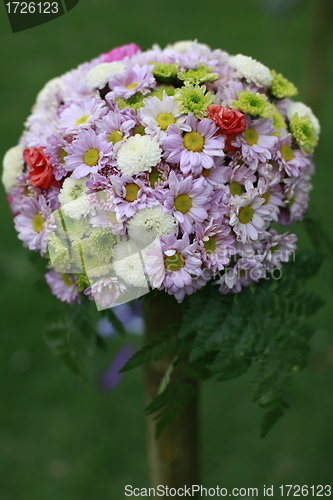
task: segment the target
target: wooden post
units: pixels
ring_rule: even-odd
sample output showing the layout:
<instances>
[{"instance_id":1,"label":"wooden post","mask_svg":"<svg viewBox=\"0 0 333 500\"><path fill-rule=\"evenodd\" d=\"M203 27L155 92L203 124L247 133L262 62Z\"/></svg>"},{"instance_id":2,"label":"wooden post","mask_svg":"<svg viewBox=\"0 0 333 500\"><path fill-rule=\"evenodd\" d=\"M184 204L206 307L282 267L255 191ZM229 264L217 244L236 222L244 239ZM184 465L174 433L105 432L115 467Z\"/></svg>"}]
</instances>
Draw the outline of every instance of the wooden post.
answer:
<instances>
[{"instance_id":1,"label":"wooden post","mask_svg":"<svg viewBox=\"0 0 333 500\"><path fill-rule=\"evenodd\" d=\"M198 384L195 380L191 381L196 389L196 395L183 410L179 416L164 429L158 440L155 439L155 422L152 416L148 416L147 423L147 436L150 482L152 487L162 485L174 488L198 484ZM151 299L144 302L144 315L146 323L146 342L153 340L157 334L167 331L168 324L180 324L183 312L182 306L177 303L175 298L161 292ZM154 362L149 363L145 368L146 399L147 405L156 396L159 386L167 368L174 358L170 357Z\"/></svg>"}]
</instances>

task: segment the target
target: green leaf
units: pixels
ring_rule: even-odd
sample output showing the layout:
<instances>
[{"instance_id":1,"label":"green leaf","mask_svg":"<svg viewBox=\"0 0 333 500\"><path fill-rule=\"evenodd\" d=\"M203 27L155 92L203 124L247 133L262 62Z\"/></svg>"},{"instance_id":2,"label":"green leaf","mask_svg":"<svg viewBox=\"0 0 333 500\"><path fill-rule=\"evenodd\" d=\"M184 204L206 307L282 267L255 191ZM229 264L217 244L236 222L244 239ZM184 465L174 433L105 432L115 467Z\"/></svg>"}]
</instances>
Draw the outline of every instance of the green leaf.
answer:
<instances>
[{"instance_id":1,"label":"green leaf","mask_svg":"<svg viewBox=\"0 0 333 500\"><path fill-rule=\"evenodd\" d=\"M163 392L156 396L146 408L145 411L148 414L153 414L156 421L156 439L158 439L165 427L172 422L181 411L188 405L190 401L196 394L196 386L194 382L187 379L183 378L181 369L180 369L175 379L167 386Z\"/></svg>"},{"instance_id":2,"label":"green leaf","mask_svg":"<svg viewBox=\"0 0 333 500\"><path fill-rule=\"evenodd\" d=\"M172 353L176 350L178 343L177 335L174 333L170 333L166 332L159 335L153 340L144 346L131 357L120 371L120 373L125 372L149 362L156 361L165 357Z\"/></svg>"},{"instance_id":3,"label":"green leaf","mask_svg":"<svg viewBox=\"0 0 333 500\"><path fill-rule=\"evenodd\" d=\"M175 357L169 365L165 373L158 389L158 390L157 394L160 395L167 387L170 382L171 375L174 369L175 364L178 358L178 356L175 356Z\"/></svg>"},{"instance_id":4,"label":"green leaf","mask_svg":"<svg viewBox=\"0 0 333 500\"><path fill-rule=\"evenodd\" d=\"M47 343L55 355L60 358L65 365L72 371L85 378L88 376L87 360L92 357L98 344L95 329L95 318L92 312L92 305L88 302L80 305L76 304L69 308L68 313L54 321L46 332L45 337Z\"/></svg>"}]
</instances>

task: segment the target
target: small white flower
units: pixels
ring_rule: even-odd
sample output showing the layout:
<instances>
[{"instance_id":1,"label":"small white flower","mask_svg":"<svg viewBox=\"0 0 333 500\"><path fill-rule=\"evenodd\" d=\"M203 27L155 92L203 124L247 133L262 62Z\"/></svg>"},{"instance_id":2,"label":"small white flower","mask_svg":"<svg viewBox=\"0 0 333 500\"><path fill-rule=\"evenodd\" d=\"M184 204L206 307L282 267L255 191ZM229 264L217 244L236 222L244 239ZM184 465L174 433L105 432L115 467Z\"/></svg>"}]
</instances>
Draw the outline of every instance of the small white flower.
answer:
<instances>
[{"instance_id":1,"label":"small white flower","mask_svg":"<svg viewBox=\"0 0 333 500\"><path fill-rule=\"evenodd\" d=\"M133 137L131 137L122 143L117 156L118 166L123 173L130 176L146 171L150 172L152 168L158 164L161 158L162 151L157 142L147 135L143 136L138 134Z\"/></svg>"},{"instance_id":2,"label":"small white flower","mask_svg":"<svg viewBox=\"0 0 333 500\"><path fill-rule=\"evenodd\" d=\"M95 89L103 89L108 82L111 77L118 73L123 73L127 67L125 65L119 62L112 62L110 63L102 63L94 67L86 74L85 79L86 84L88 88L91 92Z\"/></svg>"},{"instance_id":3,"label":"small white flower","mask_svg":"<svg viewBox=\"0 0 333 500\"><path fill-rule=\"evenodd\" d=\"M62 85L62 78L60 77L55 77L46 83L42 89L38 94L37 96L36 103L38 105L46 105L48 108L50 105L50 96L51 92L53 97L57 92L58 92Z\"/></svg>"},{"instance_id":4,"label":"small white flower","mask_svg":"<svg viewBox=\"0 0 333 500\"><path fill-rule=\"evenodd\" d=\"M178 53L185 52L186 52L192 48L194 44L198 47L208 49L210 47L205 44L198 43L195 41L191 41L187 40L185 41L179 41L172 45L168 45L166 48Z\"/></svg>"},{"instance_id":5,"label":"small white flower","mask_svg":"<svg viewBox=\"0 0 333 500\"><path fill-rule=\"evenodd\" d=\"M146 275L145 276L141 253L139 248L134 244L128 241L124 241L115 246L115 255L113 263L113 268L117 275L126 283L136 287L148 287Z\"/></svg>"},{"instance_id":6,"label":"small white flower","mask_svg":"<svg viewBox=\"0 0 333 500\"><path fill-rule=\"evenodd\" d=\"M59 195L59 199L63 213L67 216L75 219L79 219L89 214L92 209L90 204L89 197L86 193L86 182L87 178L76 179L68 178L65 180Z\"/></svg>"},{"instance_id":7,"label":"small white flower","mask_svg":"<svg viewBox=\"0 0 333 500\"><path fill-rule=\"evenodd\" d=\"M161 204L155 207L138 210L134 216L130 220L127 225L129 237L142 246L147 247L155 238L165 236L168 234L175 234L178 226L175 218L171 214L163 212Z\"/></svg>"},{"instance_id":8,"label":"small white flower","mask_svg":"<svg viewBox=\"0 0 333 500\"><path fill-rule=\"evenodd\" d=\"M237 54L236 56L232 56L229 61L230 66L236 70L234 76L238 78L243 78L249 83L253 83L260 87L269 87L272 82L272 77L269 68L264 65L251 57L245 56L241 54Z\"/></svg>"},{"instance_id":9,"label":"small white flower","mask_svg":"<svg viewBox=\"0 0 333 500\"><path fill-rule=\"evenodd\" d=\"M17 182L17 177L22 174L24 168L23 153L23 148L18 145L13 147L7 151L3 159L2 182L4 186L7 194L14 188Z\"/></svg>"},{"instance_id":10,"label":"small white flower","mask_svg":"<svg viewBox=\"0 0 333 500\"><path fill-rule=\"evenodd\" d=\"M289 120L296 114L300 117L305 117L309 118L314 127L315 130L318 136L320 133L321 129L319 121L315 115L310 107L301 102L294 102L292 101L289 105L287 109L287 116Z\"/></svg>"}]
</instances>

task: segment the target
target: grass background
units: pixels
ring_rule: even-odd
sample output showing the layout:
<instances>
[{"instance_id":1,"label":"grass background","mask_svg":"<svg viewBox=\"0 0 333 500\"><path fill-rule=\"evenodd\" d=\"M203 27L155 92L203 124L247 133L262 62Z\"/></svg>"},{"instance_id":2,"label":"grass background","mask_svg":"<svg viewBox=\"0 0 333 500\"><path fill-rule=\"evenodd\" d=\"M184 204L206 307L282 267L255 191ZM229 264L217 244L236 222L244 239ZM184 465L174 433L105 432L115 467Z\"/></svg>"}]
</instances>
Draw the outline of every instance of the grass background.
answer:
<instances>
[{"instance_id":1,"label":"grass background","mask_svg":"<svg viewBox=\"0 0 333 500\"><path fill-rule=\"evenodd\" d=\"M57 305L50 293L36 283L35 270L16 236L3 190L0 196L1 222L0 273L1 342L0 355L0 500L116 500L124 498L124 485L148 486L144 429L142 377L139 372L128 373L114 392L102 392L97 382L122 344L118 338L110 342L108 351L94 361L94 381L82 382L64 370L45 345L43 336L48 320L48 311ZM12 34L4 8L0 9L1 78L0 155L16 143L36 94L46 81L115 46L134 41L146 49L156 42L162 45L181 39L196 39L215 48L220 47L231 53L245 53L280 71L297 84L303 100L306 75L311 74L310 50L314 1L250 0L211 0L207 3L196 0L153 2L81 0L77 7L63 17L31 30ZM292 396L292 408L264 441L259 439L260 412L251 402L246 377L224 384L209 382L202 387L202 483L207 486L244 487L287 484L332 484L333 414L332 389L333 382L332 297L329 291L329 269L326 265L312 285L328 302L314 319L319 330L313 341L313 352L308 369L296 375ZM333 47L330 41L327 76L322 89L321 107L315 110L321 120L323 132L316 156L317 173L314 180L311 205L328 229L332 230L331 188L333 181L331 151L333 88ZM300 226L296 229L302 246L309 244Z\"/></svg>"}]
</instances>

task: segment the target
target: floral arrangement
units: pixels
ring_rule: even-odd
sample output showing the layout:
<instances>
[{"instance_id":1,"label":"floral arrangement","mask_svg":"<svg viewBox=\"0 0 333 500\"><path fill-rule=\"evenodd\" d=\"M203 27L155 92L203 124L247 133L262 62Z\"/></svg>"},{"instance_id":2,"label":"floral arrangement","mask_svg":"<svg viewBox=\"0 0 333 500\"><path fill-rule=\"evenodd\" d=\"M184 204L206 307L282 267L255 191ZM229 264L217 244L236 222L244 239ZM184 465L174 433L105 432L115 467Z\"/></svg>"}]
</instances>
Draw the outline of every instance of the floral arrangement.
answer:
<instances>
[{"instance_id":1,"label":"floral arrangement","mask_svg":"<svg viewBox=\"0 0 333 500\"><path fill-rule=\"evenodd\" d=\"M308 204L313 170L312 154L317 144L320 128L318 120L305 104L291 100L297 93L296 87L279 73L244 55L232 56L196 42L179 42L162 49L156 46L146 52L133 44L114 49L48 83L39 94L17 146L9 150L4 157L2 181L7 192L18 236L29 249L52 259L45 279L58 299L72 303L80 300L82 293L97 301L102 309L119 303L130 288L147 290L147 286L163 290L180 301L212 281L222 294L239 291L252 283L280 272L282 264L293 257L296 246L296 235L275 229L303 219ZM60 210L70 228L70 237L81 244L88 256L83 271L73 264L79 260L77 249L68 248L57 232L53 213Z\"/></svg>"},{"instance_id":2,"label":"floral arrangement","mask_svg":"<svg viewBox=\"0 0 333 500\"><path fill-rule=\"evenodd\" d=\"M155 415L158 434L195 395L196 381L212 377L222 381L237 377L252 367L253 398L265 411L262 428L263 436L286 409L292 374L306 365L310 339L314 331L306 319L321 306L321 300L303 286L319 269L323 256L332 254L331 244L323 229L306 214L314 169L312 158L320 133L320 124L309 106L291 99L297 95L297 88L278 72L241 53L234 56L199 43L186 41L142 51L135 43L116 48L47 83L39 94L18 144L4 156L2 177L18 236L29 249L40 253L47 268L45 279L55 296L73 306L64 320L57 318L47 335L50 344L72 369L82 372L82 359L101 343L89 312L102 309L120 334L126 330L112 308L149 293L149 308L158 324L147 322L146 344L126 362L121 372L158 360L169 363L159 389L145 411ZM281 228L304 219L317 253L299 252L295 260L296 236Z\"/></svg>"}]
</instances>

